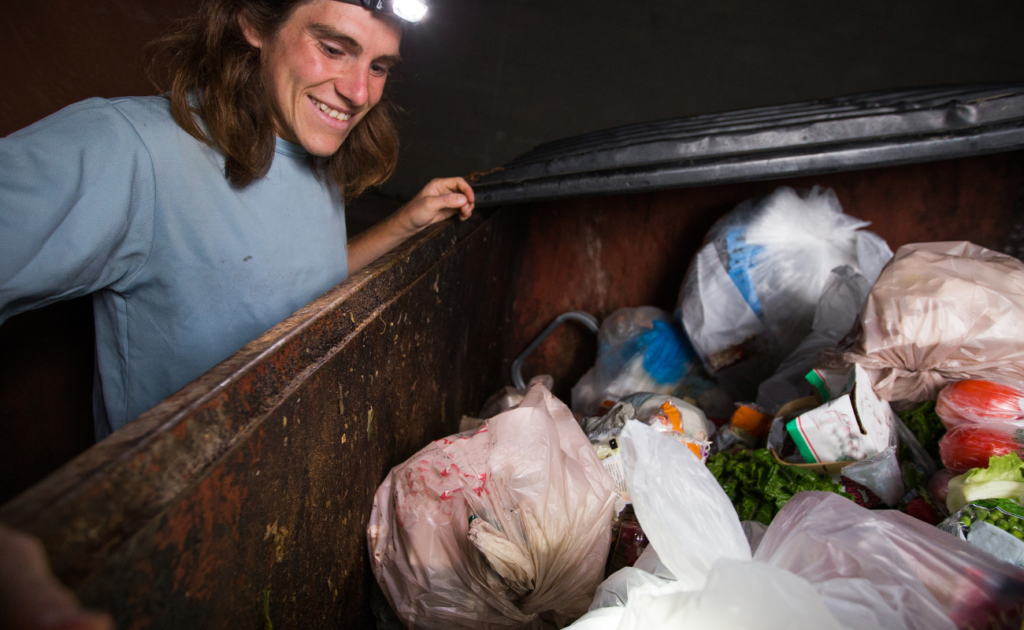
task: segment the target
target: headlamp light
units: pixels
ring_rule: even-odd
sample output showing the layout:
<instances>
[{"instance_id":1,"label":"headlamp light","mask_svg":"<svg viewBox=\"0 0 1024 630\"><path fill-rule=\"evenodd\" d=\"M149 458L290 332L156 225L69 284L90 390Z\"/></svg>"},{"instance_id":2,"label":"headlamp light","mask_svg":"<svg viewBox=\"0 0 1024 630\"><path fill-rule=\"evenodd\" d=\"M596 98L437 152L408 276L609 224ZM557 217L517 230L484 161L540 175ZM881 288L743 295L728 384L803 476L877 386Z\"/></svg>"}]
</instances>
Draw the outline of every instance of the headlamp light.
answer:
<instances>
[{"instance_id":1,"label":"headlamp light","mask_svg":"<svg viewBox=\"0 0 1024 630\"><path fill-rule=\"evenodd\" d=\"M426 0L337 0L350 4L397 17L408 22L418 22L424 18L428 9Z\"/></svg>"}]
</instances>

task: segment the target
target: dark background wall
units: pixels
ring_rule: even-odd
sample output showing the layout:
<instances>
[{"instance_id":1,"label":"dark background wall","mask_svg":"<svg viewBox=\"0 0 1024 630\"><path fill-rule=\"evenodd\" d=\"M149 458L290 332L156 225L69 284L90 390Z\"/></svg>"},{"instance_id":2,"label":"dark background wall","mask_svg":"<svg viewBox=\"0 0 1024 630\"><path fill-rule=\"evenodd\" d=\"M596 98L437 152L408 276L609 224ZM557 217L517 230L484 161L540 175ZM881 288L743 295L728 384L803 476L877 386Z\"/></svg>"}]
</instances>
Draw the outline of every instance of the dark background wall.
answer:
<instances>
[{"instance_id":1,"label":"dark background wall","mask_svg":"<svg viewBox=\"0 0 1024 630\"><path fill-rule=\"evenodd\" d=\"M402 156L397 175L380 193L393 198L409 198L431 177L485 170L500 165L541 142L620 124L783 103L885 88L975 82L1024 80L1024 3L1019 0L934 1L926 2L799 0L768 2L761 0L433 0L430 20L408 32L402 49L406 60L392 85L395 100L405 109ZM0 81L0 135L4 135L83 97L152 93L139 68L140 47L173 20L194 10L198 0L35 0L31 2L4 0L0 20Z\"/></svg>"},{"instance_id":2,"label":"dark background wall","mask_svg":"<svg viewBox=\"0 0 1024 630\"><path fill-rule=\"evenodd\" d=\"M391 85L395 101L404 108L402 157L394 180L349 208L350 232L361 230L411 196L431 177L483 171L498 166L541 142L622 124L783 103L884 88L1001 81L1024 81L1024 3L1019 0L895 2L891 0L766 2L762 0L433 0L431 19L408 32L403 47L404 63ZM199 5L197 0L0 0L0 137L86 97L152 94L140 64L142 45ZM0 436L0 503L87 447L91 438L90 406L92 351L90 302L82 299L15 317L0 327Z\"/></svg>"}]
</instances>

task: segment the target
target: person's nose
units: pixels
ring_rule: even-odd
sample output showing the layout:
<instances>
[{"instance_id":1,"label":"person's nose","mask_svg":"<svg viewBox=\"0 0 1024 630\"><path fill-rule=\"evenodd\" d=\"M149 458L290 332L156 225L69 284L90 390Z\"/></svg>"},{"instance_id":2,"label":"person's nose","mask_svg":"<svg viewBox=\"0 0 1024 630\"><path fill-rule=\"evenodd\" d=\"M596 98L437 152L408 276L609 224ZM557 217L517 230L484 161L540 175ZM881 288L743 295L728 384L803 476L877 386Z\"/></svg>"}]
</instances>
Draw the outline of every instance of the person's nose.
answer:
<instances>
[{"instance_id":1,"label":"person's nose","mask_svg":"<svg viewBox=\"0 0 1024 630\"><path fill-rule=\"evenodd\" d=\"M367 103L369 96L369 66L364 67L360 65L352 68L343 75L338 77L335 81L335 88L338 94L356 108L360 108Z\"/></svg>"}]
</instances>

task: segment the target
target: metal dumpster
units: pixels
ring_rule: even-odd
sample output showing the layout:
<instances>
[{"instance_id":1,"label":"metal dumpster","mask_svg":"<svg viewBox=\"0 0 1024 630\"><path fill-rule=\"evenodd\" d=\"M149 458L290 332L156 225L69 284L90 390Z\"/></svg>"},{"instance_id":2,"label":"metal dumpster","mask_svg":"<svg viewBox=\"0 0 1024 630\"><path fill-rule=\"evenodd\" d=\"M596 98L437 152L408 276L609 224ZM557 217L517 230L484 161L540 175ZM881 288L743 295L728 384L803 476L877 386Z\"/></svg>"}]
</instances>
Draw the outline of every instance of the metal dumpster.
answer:
<instances>
[{"instance_id":1,"label":"metal dumpster","mask_svg":"<svg viewBox=\"0 0 1024 630\"><path fill-rule=\"evenodd\" d=\"M165 401L1 508L0 520L41 537L59 574L88 605L113 611L120 628L262 628L266 617L279 627L373 628L372 589L364 532L374 491L389 470L431 440L456 431L461 414L474 414L488 396L507 381L511 360L559 313L580 308L602 318L617 307L650 304L672 310L688 262L714 220L744 199L768 193L779 185L833 187L847 212L868 220L893 248L914 241L966 239L1019 256L1024 252L1024 84L882 93L618 128L541 146L478 183L478 215L468 222L439 224L316 300ZM562 394L595 358L592 334L566 326L550 337L528 361L524 374L552 373Z\"/></svg>"}]
</instances>

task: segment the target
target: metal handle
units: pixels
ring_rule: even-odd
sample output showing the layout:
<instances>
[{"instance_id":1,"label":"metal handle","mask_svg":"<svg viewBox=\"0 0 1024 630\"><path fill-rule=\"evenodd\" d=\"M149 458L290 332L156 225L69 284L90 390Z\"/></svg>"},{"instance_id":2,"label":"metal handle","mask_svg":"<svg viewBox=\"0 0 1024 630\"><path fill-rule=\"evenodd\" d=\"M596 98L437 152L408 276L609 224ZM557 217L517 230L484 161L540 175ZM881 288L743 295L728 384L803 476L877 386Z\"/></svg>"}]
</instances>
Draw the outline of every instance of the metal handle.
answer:
<instances>
[{"instance_id":1,"label":"metal handle","mask_svg":"<svg viewBox=\"0 0 1024 630\"><path fill-rule=\"evenodd\" d=\"M555 318L527 348L511 363L511 377L514 387L521 390L527 388L521 373L523 363L550 334L561 325L568 321L575 321L584 325L596 335L599 331L599 321L592 315L583 311L571 311L562 314Z\"/></svg>"}]
</instances>

